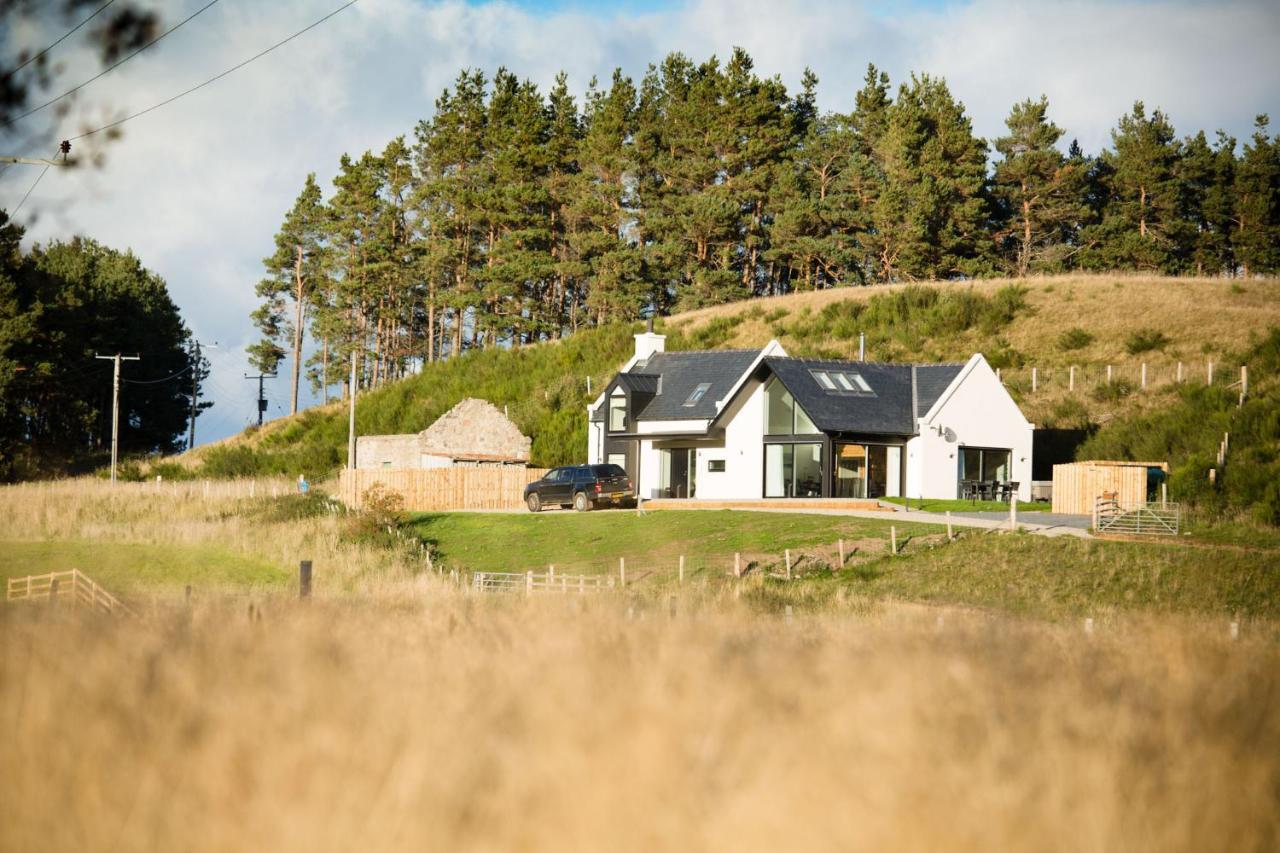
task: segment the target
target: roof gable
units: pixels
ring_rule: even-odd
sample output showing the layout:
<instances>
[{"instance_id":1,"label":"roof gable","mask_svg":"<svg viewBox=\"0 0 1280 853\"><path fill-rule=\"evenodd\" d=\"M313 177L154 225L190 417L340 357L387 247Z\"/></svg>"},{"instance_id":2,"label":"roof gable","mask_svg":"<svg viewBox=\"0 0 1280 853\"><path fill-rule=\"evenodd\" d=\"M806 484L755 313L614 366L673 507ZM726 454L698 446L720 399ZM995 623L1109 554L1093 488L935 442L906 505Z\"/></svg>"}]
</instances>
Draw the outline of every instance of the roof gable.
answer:
<instances>
[{"instance_id":1,"label":"roof gable","mask_svg":"<svg viewBox=\"0 0 1280 853\"><path fill-rule=\"evenodd\" d=\"M513 422L490 402L468 397L457 404L419 434L422 453L461 459L487 459L528 462L532 440L523 435Z\"/></svg>"},{"instance_id":2,"label":"roof gable","mask_svg":"<svg viewBox=\"0 0 1280 853\"><path fill-rule=\"evenodd\" d=\"M711 419L718 413L717 402L726 398L755 361L760 350L721 350L715 351L654 353L641 365L636 365L636 373L661 378L656 384L654 395L633 415L641 420ZM629 382L631 374L619 374L619 381ZM699 396L693 393L702 385L709 385Z\"/></svg>"}]
</instances>

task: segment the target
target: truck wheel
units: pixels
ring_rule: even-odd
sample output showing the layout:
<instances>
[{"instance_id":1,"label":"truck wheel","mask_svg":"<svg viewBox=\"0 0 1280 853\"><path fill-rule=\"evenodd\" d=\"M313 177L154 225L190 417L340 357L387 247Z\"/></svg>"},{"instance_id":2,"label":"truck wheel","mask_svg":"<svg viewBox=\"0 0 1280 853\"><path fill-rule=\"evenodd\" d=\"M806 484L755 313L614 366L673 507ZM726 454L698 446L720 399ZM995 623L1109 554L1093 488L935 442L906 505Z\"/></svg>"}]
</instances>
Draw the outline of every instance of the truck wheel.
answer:
<instances>
[{"instance_id":1,"label":"truck wheel","mask_svg":"<svg viewBox=\"0 0 1280 853\"><path fill-rule=\"evenodd\" d=\"M574 497L574 509L580 512L586 512L592 510L592 502L584 492L577 492Z\"/></svg>"},{"instance_id":2,"label":"truck wheel","mask_svg":"<svg viewBox=\"0 0 1280 853\"><path fill-rule=\"evenodd\" d=\"M540 511L542 507L539 495L535 492L528 495L526 501L529 511L536 513Z\"/></svg>"}]
</instances>

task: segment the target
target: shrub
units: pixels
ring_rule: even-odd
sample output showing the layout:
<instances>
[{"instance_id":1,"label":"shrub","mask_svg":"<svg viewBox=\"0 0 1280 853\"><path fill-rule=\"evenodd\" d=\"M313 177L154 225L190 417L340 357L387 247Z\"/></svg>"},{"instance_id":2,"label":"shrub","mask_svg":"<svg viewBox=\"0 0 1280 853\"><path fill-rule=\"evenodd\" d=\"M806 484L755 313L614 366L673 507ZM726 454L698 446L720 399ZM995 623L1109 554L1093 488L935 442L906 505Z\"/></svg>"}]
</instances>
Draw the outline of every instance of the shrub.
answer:
<instances>
[{"instance_id":1,"label":"shrub","mask_svg":"<svg viewBox=\"0 0 1280 853\"><path fill-rule=\"evenodd\" d=\"M1060 349L1064 351L1072 351L1081 349L1093 342L1094 336L1080 327L1074 327L1062 333L1058 340L1057 344Z\"/></svg>"},{"instance_id":2,"label":"shrub","mask_svg":"<svg viewBox=\"0 0 1280 853\"><path fill-rule=\"evenodd\" d=\"M1095 400L1102 402L1117 402L1126 398L1134 392L1134 385L1126 379L1117 379L1109 383L1104 382L1095 387L1092 394Z\"/></svg>"},{"instance_id":3,"label":"shrub","mask_svg":"<svg viewBox=\"0 0 1280 853\"><path fill-rule=\"evenodd\" d=\"M1136 330L1127 339L1125 345L1126 350L1129 354L1134 355L1150 351L1162 349L1171 342L1162 331L1152 328Z\"/></svg>"},{"instance_id":4,"label":"shrub","mask_svg":"<svg viewBox=\"0 0 1280 853\"><path fill-rule=\"evenodd\" d=\"M378 533L398 525L404 509L404 499L402 495L381 483L373 483L361 496L362 510L354 517L356 532L366 534Z\"/></svg>"},{"instance_id":5,"label":"shrub","mask_svg":"<svg viewBox=\"0 0 1280 853\"><path fill-rule=\"evenodd\" d=\"M1076 398L1065 398L1054 405L1050 412L1047 427L1062 429L1087 429L1092 425L1090 419L1088 408Z\"/></svg>"}]
</instances>

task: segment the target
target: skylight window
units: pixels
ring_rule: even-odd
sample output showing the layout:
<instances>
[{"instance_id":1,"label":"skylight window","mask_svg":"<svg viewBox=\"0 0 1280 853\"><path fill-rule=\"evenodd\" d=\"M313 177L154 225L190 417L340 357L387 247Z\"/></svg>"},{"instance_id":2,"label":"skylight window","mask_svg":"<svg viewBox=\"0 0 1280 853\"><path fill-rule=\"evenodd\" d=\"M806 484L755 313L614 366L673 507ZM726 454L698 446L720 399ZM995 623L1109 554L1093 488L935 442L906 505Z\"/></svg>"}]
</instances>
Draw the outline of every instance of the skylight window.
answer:
<instances>
[{"instance_id":1,"label":"skylight window","mask_svg":"<svg viewBox=\"0 0 1280 853\"><path fill-rule=\"evenodd\" d=\"M828 393L841 394L864 394L873 395L874 393L870 386L859 373L828 370L811 370L810 373L822 389Z\"/></svg>"},{"instance_id":2,"label":"skylight window","mask_svg":"<svg viewBox=\"0 0 1280 853\"><path fill-rule=\"evenodd\" d=\"M711 383L700 383L694 389L684 403L684 407L693 407L702 399L711 386Z\"/></svg>"}]
</instances>

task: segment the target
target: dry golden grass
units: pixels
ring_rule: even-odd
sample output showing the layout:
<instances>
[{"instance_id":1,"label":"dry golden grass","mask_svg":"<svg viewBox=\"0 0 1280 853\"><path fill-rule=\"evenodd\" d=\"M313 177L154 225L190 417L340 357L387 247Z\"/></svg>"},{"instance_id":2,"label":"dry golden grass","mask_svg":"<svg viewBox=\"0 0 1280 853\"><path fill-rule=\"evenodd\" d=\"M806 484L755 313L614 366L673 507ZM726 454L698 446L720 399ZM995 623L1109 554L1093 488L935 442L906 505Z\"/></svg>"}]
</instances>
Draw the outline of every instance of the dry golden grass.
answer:
<instances>
[{"instance_id":1,"label":"dry golden grass","mask_svg":"<svg viewBox=\"0 0 1280 853\"><path fill-rule=\"evenodd\" d=\"M293 569L301 559L311 559L326 569L315 576L318 591L371 593L411 583L423 564L420 556L406 548L399 552L356 541L343 534L349 524L343 515L324 515L299 521L264 519L253 503L274 495L293 494L294 483L281 479L210 482L207 498L204 482L111 484L94 478L0 486L0 541L64 541L198 547L207 544L255 560ZM182 582L156 593L182 592ZM74 566L93 576L93 565Z\"/></svg>"},{"instance_id":2,"label":"dry golden grass","mask_svg":"<svg viewBox=\"0 0 1280 853\"><path fill-rule=\"evenodd\" d=\"M637 604L620 597L478 598L425 581L413 595L375 601L256 599L252 619L246 598L198 600L191 609L159 605L137 620L115 621L37 604L0 610L1 850L715 850L1267 850L1279 843L1280 649L1273 636L1228 640L1217 626L1189 621L1103 625L1089 638L1075 626L1048 626L962 612L847 604L820 615L797 613L794 621L754 614L728 596L690 594L672 619L665 603Z\"/></svg>"}]
</instances>

